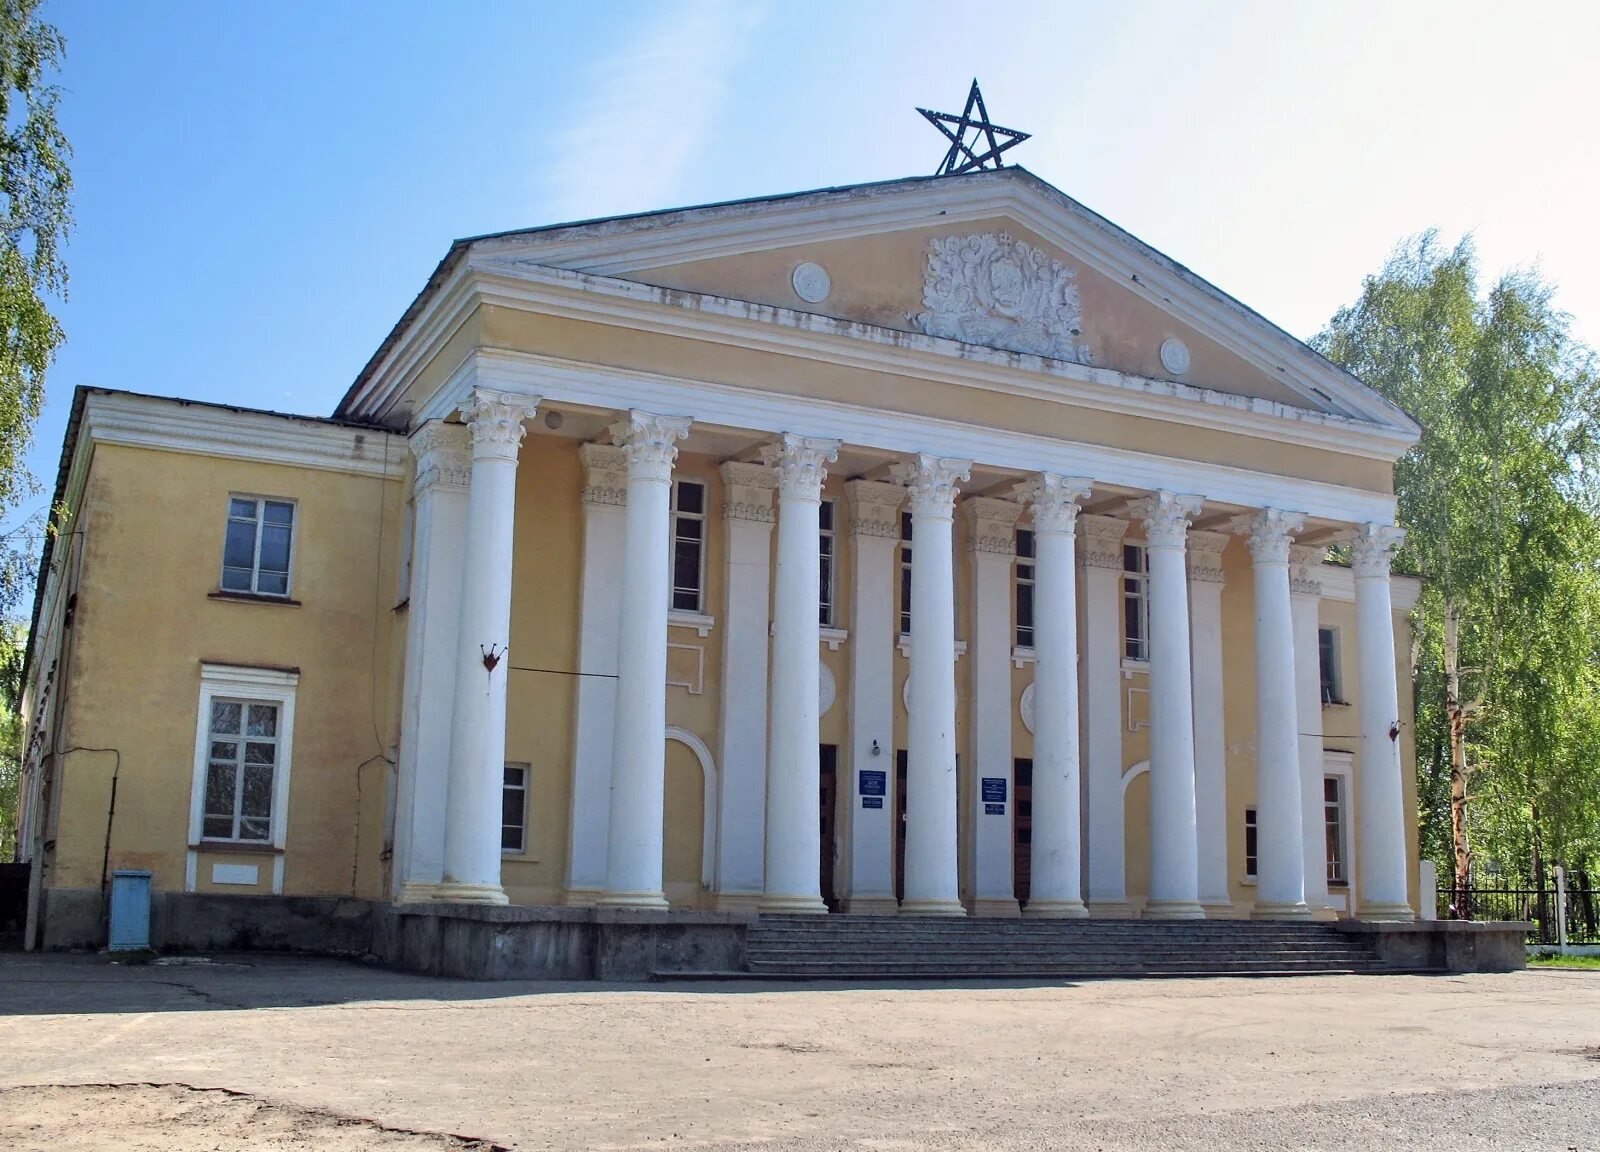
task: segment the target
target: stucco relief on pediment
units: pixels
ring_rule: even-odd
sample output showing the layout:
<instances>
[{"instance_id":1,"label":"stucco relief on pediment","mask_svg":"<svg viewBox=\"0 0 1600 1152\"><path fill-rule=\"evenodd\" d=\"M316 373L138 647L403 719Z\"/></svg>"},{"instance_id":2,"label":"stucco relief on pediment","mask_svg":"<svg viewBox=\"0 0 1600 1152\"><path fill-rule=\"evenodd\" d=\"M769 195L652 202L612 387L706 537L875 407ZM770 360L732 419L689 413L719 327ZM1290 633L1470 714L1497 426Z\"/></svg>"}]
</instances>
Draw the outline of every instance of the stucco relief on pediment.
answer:
<instances>
[{"instance_id":1,"label":"stucco relief on pediment","mask_svg":"<svg viewBox=\"0 0 1600 1152\"><path fill-rule=\"evenodd\" d=\"M1003 231L935 238L930 242L923 285L924 311L914 318L925 334L1001 349L1083 364L1093 362L1089 346L1082 341L1082 314L1074 272L1042 249L1017 240Z\"/></svg>"}]
</instances>

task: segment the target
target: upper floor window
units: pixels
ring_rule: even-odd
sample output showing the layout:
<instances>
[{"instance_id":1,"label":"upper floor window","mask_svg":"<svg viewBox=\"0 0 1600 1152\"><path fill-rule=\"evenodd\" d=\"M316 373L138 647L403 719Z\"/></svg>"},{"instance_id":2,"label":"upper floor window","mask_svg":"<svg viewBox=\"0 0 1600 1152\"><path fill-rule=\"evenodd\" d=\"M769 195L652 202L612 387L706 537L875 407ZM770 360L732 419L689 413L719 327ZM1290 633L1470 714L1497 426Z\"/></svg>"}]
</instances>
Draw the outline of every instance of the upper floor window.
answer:
<instances>
[{"instance_id":1,"label":"upper floor window","mask_svg":"<svg viewBox=\"0 0 1600 1152\"><path fill-rule=\"evenodd\" d=\"M911 600L912 580L911 575L912 553L912 514L908 512L901 512L900 572L899 577L900 595L899 612L899 626L901 635L909 635L911 631Z\"/></svg>"},{"instance_id":2,"label":"upper floor window","mask_svg":"<svg viewBox=\"0 0 1600 1152\"><path fill-rule=\"evenodd\" d=\"M819 622L822 627L833 627L835 623L835 503L830 500L822 500L819 509Z\"/></svg>"},{"instance_id":3,"label":"upper floor window","mask_svg":"<svg viewBox=\"0 0 1600 1152\"><path fill-rule=\"evenodd\" d=\"M696 481L678 480L672 486L672 514L673 536L671 609L698 613L703 611L706 507L705 485Z\"/></svg>"},{"instance_id":4,"label":"upper floor window","mask_svg":"<svg viewBox=\"0 0 1600 1152\"><path fill-rule=\"evenodd\" d=\"M526 851L526 825L529 766L521 764L506 764L504 768L504 775L502 795L502 853L520 855Z\"/></svg>"},{"instance_id":5,"label":"upper floor window","mask_svg":"<svg viewBox=\"0 0 1600 1152\"><path fill-rule=\"evenodd\" d=\"M1337 628L1318 628L1318 637L1320 685L1321 700L1323 704L1344 704L1340 671L1340 636Z\"/></svg>"},{"instance_id":6,"label":"upper floor window","mask_svg":"<svg viewBox=\"0 0 1600 1152\"><path fill-rule=\"evenodd\" d=\"M1146 662L1149 658L1148 597L1148 555L1146 549L1140 545L1125 544L1123 548L1123 571L1124 659Z\"/></svg>"},{"instance_id":7,"label":"upper floor window","mask_svg":"<svg viewBox=\"0 0 1600 1152\"><path fill-rule=\"evenodd\" d=\"M289 592L289 576L292 551L295 505L290 501L233 495L229 501L221 582L223 591L286 597Z\"/></svg>"},{"instance_id":8,"label":"upper floor window","mask_svg":"<svg viewBox=\"0 0 1600 1152\"><path fill-rule=\"evenodd\" d=\"M1335 775L1329 775L1324 777L1324 817L1326 848L1327 882L1334 887L1348 885L1348 874L1345 843L1345 831L1346 823L1345 810L1344 777Z\"/></svg>"},{"instance_id":9,"label":"upper floor window","mask_svg":"<svg viewBox=\"0 0 1600 1152\"><path fill-rule=\"evenodd\" d=\"M205 839L265 842L271 839L275 775L279 760L280 707L276 702L213 697L210 701L207 764L205 781L202 834Z\"/></svg>"},{"instance_id":10,"label":"upper floor window","mask_svg":"<svg viewBox=\"0 0 1600 1152\"><path fill-rule=\"evenodd\" d=\"M1034 534L1031 530L1017 529L1015 539L1016 546L1015 641L1016 647L1029 648L1034 647L1034 563L1035 555Z\"/></svg>"}]
</instances>

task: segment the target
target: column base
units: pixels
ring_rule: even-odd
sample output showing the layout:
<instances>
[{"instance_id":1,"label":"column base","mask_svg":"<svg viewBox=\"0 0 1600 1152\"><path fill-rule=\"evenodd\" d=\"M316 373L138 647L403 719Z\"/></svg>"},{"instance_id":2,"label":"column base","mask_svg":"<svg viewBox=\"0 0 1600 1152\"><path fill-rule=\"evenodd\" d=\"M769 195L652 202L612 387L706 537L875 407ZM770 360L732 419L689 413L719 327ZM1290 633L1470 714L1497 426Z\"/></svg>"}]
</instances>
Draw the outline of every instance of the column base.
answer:
<instances>
[{"instance_id":1,"label":"column base","mask_svg":"<svg viewBox=\"0 0 1600 1152\"><path fill-rule=\"evenodd\" d=\"M1014 899L1001 898L975 898L971 908L971 916L979 918L1014 918L1020 915L1019 903Z\"/></svg>"},{"instance_id":2,"label":"column base","mask_svg":"<svg viewBox=\"0 0 1600 1152\"><path fill-rule=\"evenodd\" d=\"M827 906L818 895L795 895L768 893L759 898L758 913L765 915L779 914L784 915L825 915L829 912Z\"/></svg>"},{"instance_id":3,"label":"column base","mask_svg":"<svg viewBox=\"0 0 1600 1152\"><path fill-rule=\"evenodd\" d=\"M1228 901L1219 902L1203 901L1201 906L1206 919L1237 919L1244 918L1244 913Z\"/></svg>"},{"instance_id":4,"label":"column base","mask_svg":"<svg viewBox=\"0 0 1600 1152\"><path fill-rule=\"evenodd\" d=\"M1413 909L1407 904L1372 903L1360 905L1357 912L1357 919L1372 921L1411 922L1416 919Z\"/></svg>"},{"instance_id":5,"label":"column base","mask_svg":"<svg viewBox=\"0 0 1600 1152\"><path fill-rule=\"evenodd\" d=\"M604 894L602 889L578 888L573 888L566 891L564 901L565 905L571 907L594 907Z\"/></svg>"},{"instance_id":6,"label":"column base","mask_svg":"<svg viewBox=\"0 0 1600 1152\"><path fill-rule=\"evenodd\" d=\"M1146 919L1169 920L1197 920L1206 918L1203 907L1196 901L1162 900L1151 899L1145 905L1141 916Z\"/></svg>"},{"instance_id":7,"label":"column base","mask_svg":"<svg viewBox=\"0 0 1600 1152\"><path fill-rule=\"evenodd\" d=\"M937 899L921 900L904 899L900 903L900 915L955 917L965 917L967 912L964 906L957 900L941 900Z\"/></svg>"},{"instance_id":8,"label":"column base","mask_svg":"<svg viewBox=\"0 0 1600 1152\"><path fill-rule=\"evenodd\" d=\"M602 894L596 902L596 906L640 910L654 910L665 911L670 907L662 892L641 892L607 892Z\"/></svg>"},{"instance_id":9,"label":"column base","mask_svg":"<svg viewBox=\"0 0 1600 1152\"><path fill-rule=\"evenodd\" d=\"M408 882L403 885L394 899L394 903L398 904L431 902L435 900L439 884L435 882Z\"/></svg>"},{"instance_id":10,"label":"column base","mask_svg":"<svg viewBox=\"0 0 1600 1152\"><path fill-rule=\"evenodd\" d=\"M1089 914L1091 918L1105 919L1131 919L1136 917L1131 905L1125 901L1115 901L1091 900L1088 905Z\"/></svg>"},{"instance_id":11,"label":"column base","mask_svg":"<svg viewBox=\"0 0 1600 1152\"><path fill-rule=\"evenodd\" d=\"M1087 918L1090 912L1080 900L1053 900L1049 899L1031 900L1022 908L1022 915L1026 918L1051 919L1066 919Z\"/></svg>"},{"instance_id":12,"label":"column base","mask_svg":"<svg viewBox=\"0 0 1600 1152\"><path fill-rule=\"evenodd\" d=\"M1258 902L1251 911L1251 918L1261 920L1286 920L1309 921L1312 917L1311 911L1304 902L1289 904Z\"/></svg>"},{"instance_id":13,"label":"column base","mask_svg":"<svg viewBox=\"0 0 1600 1152\"><path fill-rule=\"evenodd\" d=\"M503 889L498 885L445 881L434 887L431 898L435 902L468 903L495 905L508 905L509 900Z\"/></svg>"},{"instance_id":14,"label":"column base","mask_svg":"<svg viewBox=\"0 0 1600 1152\"><path fill-rule=\"evenodd\" d=\"M842 903L842 911L848 915L894 916L900 912L900 906L893 896L861 896L859 897L846 897Z\"/></svg>"},{"instance_id":15,"label":"column base","mask_svg":"<svg viewBox=\"0 0 1600 1152\"><path fill-rule=\"evenodd\" d=\"M759 893L716 893L712 904L716 911L747 912L753 913L758 911L763 896Z\"/></svg>"},{"instance_id":16,"label":"column base","mask_svg":"<svg viewBox=\"0 0 1600 1152\"><path fill-rule=\"evenodd\" d=\"M1337 909L1330 907L1316 907L1311 910L1312 919L1319 922L1334 922L1339 921L1340 917Z\"/></svg>"}]
</instances>

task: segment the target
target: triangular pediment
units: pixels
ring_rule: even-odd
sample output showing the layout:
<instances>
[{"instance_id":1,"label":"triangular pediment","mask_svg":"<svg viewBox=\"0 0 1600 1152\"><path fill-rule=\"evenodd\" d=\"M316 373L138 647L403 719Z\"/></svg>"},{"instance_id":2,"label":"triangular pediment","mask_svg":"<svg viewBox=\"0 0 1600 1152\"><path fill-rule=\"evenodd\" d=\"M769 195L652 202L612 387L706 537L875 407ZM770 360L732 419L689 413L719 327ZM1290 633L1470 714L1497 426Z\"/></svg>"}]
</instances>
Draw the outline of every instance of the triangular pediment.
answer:
<instances>
[{"instance_id":1,"label":"triangular pediment","mask_svg":"<svg viewBox=\"0 0 1600 1152\"><path fill-rule=\"evenodd\" d=\"M1140 388L1186 396L1213 392L1357 421L1413 437L1417 427L1401 410L1247 307L1026 171L1012 168L963 176L913 179L507 233L459 242L455 249L479 267L586 274L596 286L639 284L657 291L658 301L722 302L723 310L746 305L844 322L893 341L900 332L933 339L951 355L1043 357L1050 371L1107 370Z\"/></svg>"}]
</instances>

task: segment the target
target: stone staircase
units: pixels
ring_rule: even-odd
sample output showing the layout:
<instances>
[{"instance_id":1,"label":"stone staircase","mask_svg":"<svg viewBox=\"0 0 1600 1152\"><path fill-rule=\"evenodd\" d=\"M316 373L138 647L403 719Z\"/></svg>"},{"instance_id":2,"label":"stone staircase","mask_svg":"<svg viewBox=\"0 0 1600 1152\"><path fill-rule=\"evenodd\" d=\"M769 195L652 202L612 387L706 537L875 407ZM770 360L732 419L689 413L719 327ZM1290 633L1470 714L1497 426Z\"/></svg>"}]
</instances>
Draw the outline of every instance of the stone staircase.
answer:
<instances>
[{"instance_id":1,"label":"stone staircase","mask_svg":"<svg viewBox=\"0 0 1600 1152\"><path fill-rule=\"evenodd\" d=\"M1343 935L1332 924L1265 921L1042 920L851 916L763 916L746 931L744 976L776 979L925 980L1367 973L1389 971L1362 941Z\"/></svg>"}]
</instances>

